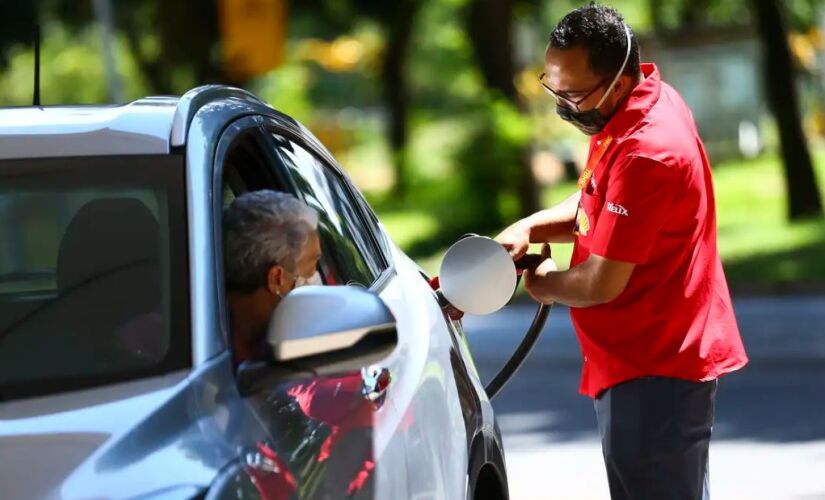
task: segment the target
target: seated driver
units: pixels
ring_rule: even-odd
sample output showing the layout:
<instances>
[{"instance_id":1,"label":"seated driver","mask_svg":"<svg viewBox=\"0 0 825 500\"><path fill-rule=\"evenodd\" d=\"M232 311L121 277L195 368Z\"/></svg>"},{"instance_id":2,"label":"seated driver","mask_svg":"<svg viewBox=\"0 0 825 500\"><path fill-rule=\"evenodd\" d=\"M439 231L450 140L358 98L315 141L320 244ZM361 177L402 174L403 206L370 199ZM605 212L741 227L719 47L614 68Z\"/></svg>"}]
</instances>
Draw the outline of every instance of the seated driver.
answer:
<instances>
[{"instance_id":1,"label":"seated driver","mask_svg":"<svg viewBox=\"0 0 825 500\"><path fill-rule=\"evenodd\" d=\"M244 193L237 198L223 211L224 241L224 268L235 362L265 360L269 353L266 336L272 313L284 296L297 287L323 284L316 268L321 255L320 240L317 230L318 220L317 212L291 194L267 190Z\"/></svg>"}]
</instances>

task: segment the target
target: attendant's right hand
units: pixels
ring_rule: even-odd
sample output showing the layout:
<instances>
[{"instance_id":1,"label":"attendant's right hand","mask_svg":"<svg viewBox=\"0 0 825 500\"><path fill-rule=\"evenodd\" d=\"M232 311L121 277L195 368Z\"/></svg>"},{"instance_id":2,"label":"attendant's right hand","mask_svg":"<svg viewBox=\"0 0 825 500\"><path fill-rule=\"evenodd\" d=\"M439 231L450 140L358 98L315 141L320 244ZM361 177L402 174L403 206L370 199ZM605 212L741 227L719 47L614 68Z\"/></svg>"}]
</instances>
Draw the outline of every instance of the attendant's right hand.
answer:
<instances>
[{"instance_id":1,"label":"attendant's right hand","mask_svg":"<svg viewBox=\"0 0 825 500\"><path fill-rule=\"evenodd\" d=\"M497 235L494 239L504 247L515 261L523 257L527 252L529 247L530 227L526 219L523 219L509 226L509 227Z\"/></svg>"}]
</instances>

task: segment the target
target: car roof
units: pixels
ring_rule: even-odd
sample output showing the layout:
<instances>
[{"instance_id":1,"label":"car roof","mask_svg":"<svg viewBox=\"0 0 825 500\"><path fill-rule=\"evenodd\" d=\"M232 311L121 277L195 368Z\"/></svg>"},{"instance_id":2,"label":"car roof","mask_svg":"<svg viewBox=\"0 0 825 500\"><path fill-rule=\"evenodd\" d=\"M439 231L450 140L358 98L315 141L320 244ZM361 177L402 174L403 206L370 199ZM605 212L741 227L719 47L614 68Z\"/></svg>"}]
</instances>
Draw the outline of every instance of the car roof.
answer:
<instances>
[{"instance_id":1,"label":"car roof","mask_svg":"<svg viewBox=\"0 0 825 500\"><path fill-rule=\"evenodd\" d=\"M146 97L124 105L76 106L41 106L0 108L0 159L16 159L58 157L146 154L167 154L174 148L185 144L190 123L200 108L213 102L231 100L234 105L272 109L250 93L240 89L219 85L209 85L196 88L179 97L175 96Z\"/></svg>"},{"instance_id":2,"label":"car roof","mask_svg":"<svg viewBox=\"0 0 825 500\"><path fill-rule=\"evenodd\" d=\"M169 152L170 135L178 98L146 98L122 106L62 106L5 108L0 110L0 158L38 158L60 156L80 156L134 154L163 154Z\"/></svg>"}]
</instances>

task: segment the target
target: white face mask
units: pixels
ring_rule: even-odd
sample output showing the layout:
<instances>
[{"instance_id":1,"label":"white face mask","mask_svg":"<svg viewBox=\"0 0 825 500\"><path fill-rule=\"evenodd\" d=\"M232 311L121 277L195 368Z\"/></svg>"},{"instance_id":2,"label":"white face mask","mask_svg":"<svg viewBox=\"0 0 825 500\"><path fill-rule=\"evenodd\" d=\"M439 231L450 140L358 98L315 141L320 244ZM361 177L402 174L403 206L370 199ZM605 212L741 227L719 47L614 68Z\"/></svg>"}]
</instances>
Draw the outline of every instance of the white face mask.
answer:
<instances>
[{"instance_id":1,"label":"white face mask","mask_svg":"<svg viewBox=\"0 0 825 500\"><path fill-rule=\"evenodd\" d=\"M321 277L319 272L316 270L310 277L296 276L294 288L299 288L305 286L320 286L324 284Z\"/></svg>"}]
</instances>

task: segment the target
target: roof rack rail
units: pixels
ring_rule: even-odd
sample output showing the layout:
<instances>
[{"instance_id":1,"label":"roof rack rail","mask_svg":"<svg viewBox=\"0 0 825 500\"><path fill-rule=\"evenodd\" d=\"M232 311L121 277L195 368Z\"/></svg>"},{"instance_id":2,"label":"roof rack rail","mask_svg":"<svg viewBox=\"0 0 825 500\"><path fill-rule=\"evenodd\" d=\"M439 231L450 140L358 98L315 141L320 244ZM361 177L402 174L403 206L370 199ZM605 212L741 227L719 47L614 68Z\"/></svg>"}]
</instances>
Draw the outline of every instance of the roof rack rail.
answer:
<instances>
[{"instance_id":1,"label":"roof rack rail","mask_svg":"<svg viewBox=\"0 0 825 500\"><path fill-rule=\"evenodd\" d=\"M178 102L173 120L170 138L170 146L175 147L185 145L188 130L193 118L200 108L212 101L223 98L233 98L257 104L269 105L248 91L239 88L222 85L204 85L193 89L185 93Z\"/></svg>"}]
</instances>

